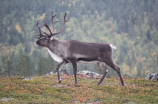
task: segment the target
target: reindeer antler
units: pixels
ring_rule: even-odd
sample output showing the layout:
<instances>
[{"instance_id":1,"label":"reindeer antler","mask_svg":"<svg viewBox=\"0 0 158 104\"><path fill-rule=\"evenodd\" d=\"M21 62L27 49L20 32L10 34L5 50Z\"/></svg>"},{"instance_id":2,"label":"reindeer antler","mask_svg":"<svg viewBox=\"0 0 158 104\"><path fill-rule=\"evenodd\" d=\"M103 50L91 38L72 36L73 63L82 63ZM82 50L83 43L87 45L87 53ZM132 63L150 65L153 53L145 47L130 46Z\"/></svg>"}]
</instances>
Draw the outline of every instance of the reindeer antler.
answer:
<instances>
[{"instance_id":1,"label":"reindeer antler","mask_svg":"<svg viewBox=\"0 0 158 104\"><path fill-rule=\"evenodd\" d=\"M42 37L47 37L40 32L42 31L43 32L41 29L41 27L39 25L39 19L37 22L38 29L39 28L39 33L41 34L37 35L39 36L38 39Z\"/></svg>"},{"instance_id":2,"label":"reindeer antler","mask_svg":"<svg viewBox=\"0 0 158 104\"><path fill-rule=\"evenodd\" d=\"M52 16L51 20L52 18L52 32L48 25L46 21L45 24L42 24L49 30L50 34L47 33L43 31L39 25L38 21L37 20L37 25L39 29L40 34L37 36L39 36L38 39L42 37L46 37L50 38L55 35L61 33L63 29L66 22L67 22L69 21L65 20L67 13L65 12L63 25L62 26L60 30L58 32L54 33L53 34L54 28L54 24L57 22L61 22L59 21L53 21L54 17L58 14L53 15L53 10L51 16ZM45 35L46 33L46 36L41 33L41 30Z\"/></svg>"},{"instance_id":3,"label":"reindeer antler","mask_svg":"<svg viewBox=\"0 0 158 104\"><path fill-rule=\"evenodd\" d=\"M46 21L45 24L42 24L49 30L50 34L51 35L47 35L49 36L53 35L52 34L51 30L48 25Z\"/></svg>"},{"instance_id":4,"label":"reindeer antler","mask_svg":"<svg viewBox=\"0 0 158 104\"><path fill-rule=\"evenodd\" d=\"M69 21L65 20L67 13L65 12L63 25L62 26L60 30L57 32L52 34L55 35L61 33L63 29L66 22L67 22Z\"/></svg>"},{"instance_id":5,"label":"reindeer antler","mask_svg":"<svg viewBox=\"0 0 158 104\"><path fill-rule=\"evenodd\" d=\"M53 10L51 15L52 17L52 30L53 28L52 33L54 30L54 24L57 22L61 22L59 21L53 21L53 18L57 15L56 13L53 17Z\"/></svg>"}]
</instances>

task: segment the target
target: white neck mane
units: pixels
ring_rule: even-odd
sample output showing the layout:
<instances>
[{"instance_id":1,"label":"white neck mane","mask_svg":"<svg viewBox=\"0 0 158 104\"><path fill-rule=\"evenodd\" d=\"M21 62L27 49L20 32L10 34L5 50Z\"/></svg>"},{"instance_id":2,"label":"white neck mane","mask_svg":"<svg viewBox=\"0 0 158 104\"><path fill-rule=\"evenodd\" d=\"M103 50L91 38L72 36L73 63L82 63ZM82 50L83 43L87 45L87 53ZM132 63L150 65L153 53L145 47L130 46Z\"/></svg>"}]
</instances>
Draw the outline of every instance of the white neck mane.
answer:
<instances>
[{"instance_id":1,"label":"white neck mane","mask_svg":"<svg viewBox=\"0 0 158 104\"><path fill-rule=\"evenodd\" d=\"M50 52L52 51L47 48L48 51L52 58L56 61L60 63L63 61L62 57L61 57L57 55L52 52Z\"/></svg>"}]
</instances>

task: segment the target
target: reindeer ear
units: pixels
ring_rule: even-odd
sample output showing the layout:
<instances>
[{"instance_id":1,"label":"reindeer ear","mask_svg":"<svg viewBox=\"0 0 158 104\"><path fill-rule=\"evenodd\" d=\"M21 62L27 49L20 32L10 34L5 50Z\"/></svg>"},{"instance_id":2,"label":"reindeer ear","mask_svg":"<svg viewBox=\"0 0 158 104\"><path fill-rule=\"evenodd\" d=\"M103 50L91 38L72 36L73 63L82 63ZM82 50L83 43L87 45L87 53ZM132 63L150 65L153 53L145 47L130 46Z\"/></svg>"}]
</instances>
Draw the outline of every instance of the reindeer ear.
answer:
<instances>
[{"instance_id":1,"label":"reindeer ear","mask_svg":"<svg viewBox=\"0 0 158 104\"><path fill-rule=\"evenodd\" d=\"M50 40L53 40L54 38L55 37L51 36Z\"/></svg>"}]
</instances>

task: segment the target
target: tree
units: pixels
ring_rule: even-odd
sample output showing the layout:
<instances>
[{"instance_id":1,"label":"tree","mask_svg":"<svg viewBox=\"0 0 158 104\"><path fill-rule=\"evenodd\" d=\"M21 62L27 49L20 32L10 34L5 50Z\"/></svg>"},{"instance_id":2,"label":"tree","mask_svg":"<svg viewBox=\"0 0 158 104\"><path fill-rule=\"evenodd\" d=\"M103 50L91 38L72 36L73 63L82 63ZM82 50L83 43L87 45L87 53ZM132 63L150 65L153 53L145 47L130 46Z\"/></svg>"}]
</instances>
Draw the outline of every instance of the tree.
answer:
<instances>
[{"instance_id":1,"label":"tree","mask_svg":"<svg viewBox=\"0 0 158 104\"><path fill-rule=\"evenodd\" d=\"M11 73L12 75L11 70L13 73L14 69L13 71L14 67L14 64L13 66L14 62L12 58L12 57L6 55L6 57L5 55L2 59L3 65L3 71L2 69L1 74L5 76L6 75L10 77L11 77Z\"/></svg>"},{"instance_id":2,"label":"tree","mask_svg":"<svg viewBox=\"0 0 158 104\"><path fill-rule=\"evenodd\" d=\"M34 70L34 65L32 61L31 60L30 56L26 55L28 54L23 54L23 53L18 56L16 71L17 71L17 75L24 76L24 77L31 76L33 74Z\"/></svg>"},{"instance_id":3,"label":"tree","mask_svg":"<svg viewBox=\"0 0 158 104\"><path fill-rule=\"evenodd\" d=\"M39 54L38 59L38 63L37 61L38 66L37 71L38 75L40 75L40 76L52 71L53 71L54 64L53 63L50 58L45 58L43 55Z\"/></svg>"},{"instance_id":4,"label":"tree","mask_svg":"<svg viewBox=\"0 0 158 104\"><path fill-rule=\"evenodd\" d=\"M40 0L31 1L17 0L0 0L0 64L0 71L8 71L7 62L12 66L17 67L20 62L20 59L15 57L20 57L20 53L28 56L26 57L31 57L30 61L34 61L33 63L36 69L40 69L36 61L39 58L38 55L40 53L41 49L34 46L34 42L37 38L38 33L38 29L36 26L36 21L39 20L43 22L47 21L49 26L51 23L50 15L52 10L58 14L54 20L60 20L60 22L55 24L54 31L58 31L62 23L63 16L65 11L68 13L67 18L69 21L66 25L61 35L54 36L60 40L75 39L81 41L89 42L93 42L108 43L116 45L117 49L114 52L114 58L119 66L128 65L133 76L138 75L142 76L142 69L155 72L158 66L158 56L157 58L158 51L157 47L158 43L158 37L157 33L158 29L158 12L157 14L158 6L158 0L123 0L119 1L113 0L99 0L101 1L93 0L69 0L65 1L57 0L49 0L47 2ZM47 66L44 66L42 74L46 73L48 71L52 70L52 68L48 68L52 62L48 62L49 58L44 55L44 59L49 63L41 62L46 64L51 63ZM147 60L137 63L139 58L144 58ZM11 68L11 75L15 70L16 68ZM10 51L9 54L4 54L3 52L7 53L8 49ZM71 65L66 68L71 69ZM111 74L114 72L110 71L108 72ZM88 71L91 68L87 67ZM139 57L136 59L135 56ZM3 75L8 75L7 73Z\"/></svg>"}]
</instances>

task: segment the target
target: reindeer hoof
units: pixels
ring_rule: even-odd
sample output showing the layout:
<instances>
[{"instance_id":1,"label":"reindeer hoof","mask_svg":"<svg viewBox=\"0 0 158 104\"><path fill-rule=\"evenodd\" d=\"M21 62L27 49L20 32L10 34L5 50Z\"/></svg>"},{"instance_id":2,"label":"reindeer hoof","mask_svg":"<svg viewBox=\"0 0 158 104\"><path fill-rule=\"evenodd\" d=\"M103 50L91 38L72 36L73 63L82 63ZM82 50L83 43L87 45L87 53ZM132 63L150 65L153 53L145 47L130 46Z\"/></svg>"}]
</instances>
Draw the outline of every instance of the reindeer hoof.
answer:
<instances>
[{"instance_id":1,"label":"reindeer hoof","mask_svg":"<svg viewBox=\"0 0 158 104\"><path fill-rule=\"evenodd\" d=\"M61 81L58 82L61 83Z\"/></svg>"},{"instance_id":2,"label":"reindeer hoof","mask_svg":"<svg viewBox=\"0 0 158 104\"><path fill-rule=\"evenodd\" d=\"M79 87L80 85L77 83L74 84L75 87Z\"/></svg>"},{"instance_id":3,"label":"reindeer hoof","mask_svg":"<svg viewBox=\"0 0 158 104\"><path fill-rule=\"evenodd\" d=\"M126 86L126 83L125 83L123 84L122 85L122 86Z\"/></svg>"}]
</instances>

